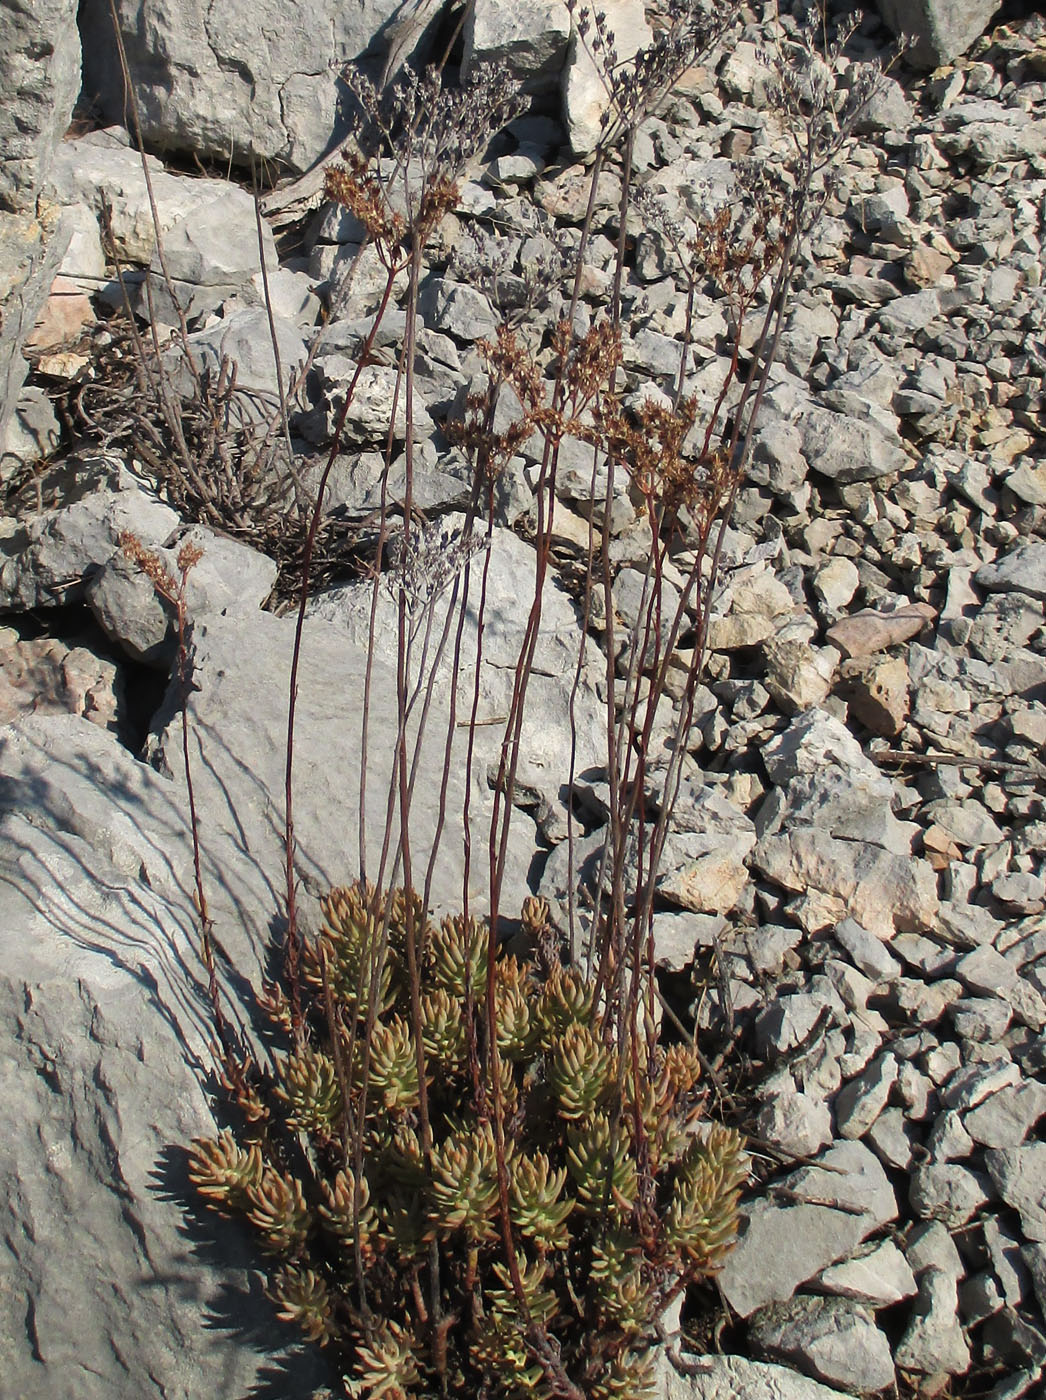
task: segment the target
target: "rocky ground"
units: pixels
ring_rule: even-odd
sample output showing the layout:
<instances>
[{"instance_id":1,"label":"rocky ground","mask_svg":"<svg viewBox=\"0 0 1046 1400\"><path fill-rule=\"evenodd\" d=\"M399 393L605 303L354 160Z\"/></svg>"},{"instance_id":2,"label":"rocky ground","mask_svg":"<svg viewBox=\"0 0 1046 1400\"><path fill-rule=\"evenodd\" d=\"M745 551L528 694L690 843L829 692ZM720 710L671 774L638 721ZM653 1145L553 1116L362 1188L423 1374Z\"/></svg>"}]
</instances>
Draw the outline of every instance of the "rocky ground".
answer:
<instances>
[{"instance_id":1,"label":"rocky ground","mask_svg":"<svg viewBox=\"0 0 1046 1400\"><path fill-rule=\"evenodd\" d=\"M740 1241L717 1283L728 1310L719 1356L685 1378L665 1373L666 1396L825 1400L842 1394L1038 1396L1046 1365L1046 814L1046 498L1042 244L1046 194L1046 19L1033 13L990 32L961 59L928 75L900 66L866 114L802 269L727 545L685 780L669 837L656 934L666 990L702 1032L715 1108L747 1123L757 1168ZM186 523L145 485L132 448L89 440L91 395L126 350L97 219L103 207L138 310L166 328L174 309L143 286L158 257L139 158L120 128L68 138L48 176L53 201L72 210L69 250L35 336L34 371L5 460L9 513L0 523L3 996L18 1052L3 1062L8 1101L33 1129L0 1160L31 1317L10 1309L2 1324L17 1395L98 1396L83 1375L108 1377L109 1395L199 1395L183 1357L190 1336L195 1367L223 1367L226 1394L254 1383L258 1354L197 1333L200 1307L239 1282L234 1324L250 1329L249 1254L231 1233L218 1257L188 1258L176 1185L156 1181L159 1150L208 1127L198 1071L209 1031L192 997L190 874L175 705L162 697L172 657L168 614L116 546L121 528L168 549ZM291 621L268 610L278 566L261 551L196 525L204 558L189 580L197 688L190 703L207 862L218 926L243 974L256 976L279 863L280 744ZM463 270L491 228L523 272L581 224L588 189L559 122L538 110L478 167L436 242L422 296L416 410L426 516L450 529L468 498L467 465L440 435L496 311ZM252 199L235 183L180 174L149 158L169 268L199 356L236 358L239 382L264 402L276 389ZM687 75L636 143L637 180L679 216L783 134L766 86L773 23L753 17L732 49ZM338 878L357 838L340 799L358 789L358 756L329 700L359 705L370 586L343 582L311 604L299 763L303 876L314 893ZM562 780L578 621L567 584L586 542L587 466L561 472L556 554L563 578L550 581L509 888L567 898ZM358 248L354 221L330 207L265 231L264 249L283 368L305 360L338 271ZM648 229L631 244L625 296L625 385L672 387L687 288L662 238ZM485 639L485 705L496 715L506 687L504 664L525 617L516 582L527 565L533 460L523 448L504 484L492 566L496 624ZM379 284L365 263L326 327L295 432L304 477L315 465ZM376 509L393 371L377 362L351 419L332 502L349 521ZM626 622L648 539L624 486L612 515L616 614ZM706 394L723 373L725 308L709 295L698 309L692 390ZM582 685L579 772L598 763L598 627ZM614 217L599 203L586 283L594 307L606 289ZM883 55L889 37L867 16L845 50L851 65ZM277 1362L266 1395L308 1394L319 1373ZM484 737L469 785L478 824L489 811ZM600 846L598 772L587 795L592 851ZM50 1262L69 1237L80 1264L58 1278ZM435 896L451 901L462 875L451 858ZM392 704L394 677L378 667L375 694ZM145 1276L178 1284L142 1293ZM89 1335L70 1322L93 1307Z\"/></svg>"}]
</instances>

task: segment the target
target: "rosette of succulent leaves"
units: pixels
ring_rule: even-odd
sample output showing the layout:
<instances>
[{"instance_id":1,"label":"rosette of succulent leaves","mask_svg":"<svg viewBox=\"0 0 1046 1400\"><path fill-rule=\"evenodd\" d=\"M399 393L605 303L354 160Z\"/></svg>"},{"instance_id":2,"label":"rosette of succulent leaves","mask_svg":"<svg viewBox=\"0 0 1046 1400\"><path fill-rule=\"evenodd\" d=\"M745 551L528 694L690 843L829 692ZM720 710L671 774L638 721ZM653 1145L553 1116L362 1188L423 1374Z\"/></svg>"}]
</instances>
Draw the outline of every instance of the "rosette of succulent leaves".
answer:
<instances>
[{"instance_id":1,"label":"rosette of succulent leaves","mask_svg":"<svg viewBox=\"0 0 1046 1400\"><path fill-rule=\"evenodd\" d=\"M651 1393L658 1319L690 1282L715 1270L733 1241L746 1162L739 1133L703 1120L698 1054L686 1042L663 1047L651 1031L617 1042L615 1014L576 971L559 963L542 901L528 900L521 919L534 961L491 949L488 926L460 915L431 924L416 897L402 890L383 893L356 884L328 894L320 937L305 946L302 962L303 1036L295 1043L288 1002L276 995L268 1004L277 1045L269 1068L240 1083L243 1126L192 1146L190 1178L209 1206L247 1218L269 1258L267 1289L281 1314L335 1354L350 1395L369 1397L453 1395L639 1397Z\"/></svg>"}]
</instances>

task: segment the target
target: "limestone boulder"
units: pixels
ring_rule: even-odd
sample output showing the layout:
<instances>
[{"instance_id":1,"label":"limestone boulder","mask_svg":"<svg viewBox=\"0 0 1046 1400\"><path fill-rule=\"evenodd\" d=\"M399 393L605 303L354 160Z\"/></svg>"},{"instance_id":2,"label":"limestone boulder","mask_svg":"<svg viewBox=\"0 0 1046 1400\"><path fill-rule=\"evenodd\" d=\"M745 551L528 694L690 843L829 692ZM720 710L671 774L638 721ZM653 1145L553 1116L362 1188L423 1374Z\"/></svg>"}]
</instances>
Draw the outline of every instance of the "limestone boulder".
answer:
<instances>
[{"instance_id":1,"label":"limestone boulder","mask_svg":"<svg viewBox=\"0 0 1046 1400\"><path fill-rule=\"evenodd\" d=\"M118 0L117 11L146 143L153 147L247 165L252 156L302 171L315 163L345 133L345 94L338 77L342 65L380 47L379 34L401 7L401 0L363 0L348 6L329 0L259 0L215 5L193 0L173 6L161 0ZM80 11L85 86L108 121L122 121L125 103L122 78L107 0L86 0Z\"/></svg>"},{"instance_id":2,"label":"limestone boulder","mask_svg":"<svg viewBox=\"0 0 1046 1400\"><path fill-rule=\"evenodd\" d=\"M0 208L15 211L31 211L55 151L69 123L80 86L80 45L76 26L77 0L11 0L3 6L3 23L0 27L0 89L4 94L0 118Z\"/></svg>"}]
</instances>

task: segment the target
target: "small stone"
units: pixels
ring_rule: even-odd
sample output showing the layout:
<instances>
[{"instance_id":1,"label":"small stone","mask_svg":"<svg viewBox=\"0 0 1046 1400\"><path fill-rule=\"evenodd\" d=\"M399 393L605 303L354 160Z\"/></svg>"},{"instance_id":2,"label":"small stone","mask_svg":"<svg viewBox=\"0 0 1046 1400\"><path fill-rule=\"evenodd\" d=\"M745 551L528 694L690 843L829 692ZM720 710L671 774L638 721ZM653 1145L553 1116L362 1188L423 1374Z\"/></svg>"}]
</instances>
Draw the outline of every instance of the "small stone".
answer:
<instances>
[{"instance_id":1,"label":"small stone","mask_svg":"<svg viewBox=\"0 0 1046 1400\"><path fill-rule=\"evenodd\" d=\"M1042 876L1026 872L1015 872L997 876L992 882L991 888L994 898L1008 910L1019 914L1034 914L1042 912L1046 905L1046 880Z\"/></svg>"},{"instance_id":2,"label":"small stone","mask_svg":"<svg viewBox=\"0 0 1046 1400\"><path fill-rule=\"evenodd\" d=\"M909 670L904 658L892 656L877 656L869 660L857 659L847 661L840 669L836 691L846 702L852 718L876 735L892 738L901 732L909 715Z\"/></svg>"},{"instance_id":3,"label":"small stone","mask_svg":"<svg viewBox=\"0 0 1046 1400\"><path fill-rule=\"evenodd\" d=\"M1022 501L1029 505L1038 506L1046 505L1046 466L1033 467L1029 462L1024 462L1004 477L1004 485Z\"/></svg>"},{"instance_id":4,"label":"small stone","mask_svg":"<svg viewBox=\"0 0 1046 1400\"><path fill-rule=\"evenodd\" d=\"M905 1247L906 1257L917 1276L932 1267L957 1281L965 1277L965 1270L957 1248L947 1228L939 1220L915 1225L909 1232Z\"/></svg>"},{"instance_id":5,"label":"small stone","mask_svg":"<svg viewBox=\"0 0 1046 1400\"><path fill-rule=\"evenodd\" d=\"M767 690L784 713L791 715L821 705L829 694L834 672L834 653L827 649L819 651L802 641L771 638L764 645L767 667L765 680Z\"/></svg>"},{"instance_id":6,"label":"small stone","mask_svg":"<svg viewBox=\"0 0 1046 1400\"><path fill-rule=\"evenodd\" d=\"M829 610L837 612L846 607L851 601L859 585L860 579L859 571L852 560L842 557L833 557L817 569L813 577L812 585L814 593Z\"/></svg>"},{"instance_id":7,"label":"small stone","mask_svg":"<svg viewBox=\"0 0 1046 1400\"><path fill-rule=\"evenodd\" d=\"M936 619L936 611L927 604L916 603L888 612L865 610L840 619L826 631L826 640L839 649L846 658L871 655L917 636Z\"/></svg>"},{"instance_id":8,"label":"small stone","mask_svg":"<svg viewBox=\"0 0 1046 1400\"><path fill-rule=\"evenodd\" d=\"M907 1119L903 1109L888 1107L878 1117L868 1130L865 1139L880 1159L889 1167L904 1171L909 1169L913 1160L913 1144L917 1139L917 1130L914 1123Z\"/></svg>"},{"instance_id":9,"label":"small stone","mask_svg":"<svg viewBox=\"0 0 1046 1400\"><path fill-rule=\"evenodd\" d=\"M772 1357L788 1360L819 1379L861 1394L876 1392L893 1384L895 1379L890 1347L885 1335L876 1327L872 1311L862 1304L842 1298L823 1298L800 1295L787 1302L765 1309L750 1322L750 1336L753 1343Z\"/></svg>"},{"instance_id":10,"label":"small stone","mask_svg":"<svg viewBox=\"0 0 1046 1400\"><path fill-rule=\"evenodd\" d=\"M969 1157L974 1148L973 1140L964 1128L961 1116L955 1109L944 1109L934 1121L926 1145L927 1150L932 1160L938 1163L947 1163Z\"/></svg>"},{"instance_id":11,"label":"small stone","mask_svg":"<svg viewBox=\"0 0 1046 1400\"><path fill-rule=\"evenodd\" d=\"M966 997L955 1001L949 1009L955 1031L962 1039L985 1043L995 1043L1004 1035L1012 1020L1012 1014L1008 1005L1001 998L987 997L974 998Z\"/></svg>"},{"instance_id":12,"label":"small stone","mask_svg":"<svg viewBox=\"0 0 1046 1400\"><path fill-rule=\"evenodd\" d=\"M1001 1149L1019 1147L1027 1134L1046 1113L1046 1084L1038 1080L1026 1080L1020 1083L1004 1088L993 1094L977 1107L965 1114L964 1126L974 1142L989 1148Z\"/></svg>"},{"instance_id":13,"label":"small stone","mask_svg":"<svg viewBox=\"0 0 1046 1400\"><path fill-rule=\"evenodd\" d=\"M837 1095L834 1106L837 1129L843 1139L855 1139L863 1137L885 1106L898 1073L898 1063L894 1056L888 1053L876 1058L857 1078L850 1081Z\"/></svg>"},{"instance_id":14,"label":"small stone","mask_svg":"<svg viewBox=\"0 0 1046 1400\"><path fill-rule=\"evenodd\" d=\"M948 1106L964 1111L975 1107L996 1092L1018 1082L1022 1078L1018 1066L1009 1061L998 1060L991 1064L974 1064L963 1066L950 1075L941 1090L942 1101Z\"/></svg>"},{"instance_id":15,"label":"small stone","mask_svg":"<svg viewBox=\"0 0 1046 1400\"><path fill-rule=\"evenodd\" d=\"M762 1105L756 1120L756 1131L759 1136L788 1155L795 1157L813 1156L832 1139L831 1113L825 1103L795 1090L784 1090Z\"/></svg>"},{"instance_id":16,"label":"small stone","mask_svg":"<svg viewBox=\"0 0 1046 1400\"><path fill-rule=\"evenodd\" d=\"M836 940L847 952L857 968L876 983L890 982L901 974L901 965L882 941L866 930L852 918L846 918L835 927L833 935Z\"/></svg>"},{"instance_id":17,"label":"small stone","mask_svg":"<svg viewBox=\"0 0 1046 1400\"><path fill-rule=\"evenodd\" d=\"M778 996L757 1018L755 1026L757 1053L764 1057L770 1052L780 1055L801 1045L809 1036L829 1008L823 998L806 993Z\"/></svg>"},{"instance_id":18,"label":"small stone","mask_svg":"<svg viewBox=\"0 0 1046 1400\"><path fill-rule=\"evenodd\" d=\"M964 1374L970 1363L970 1354L958 1318L958 1298L956 1277L930 1266L920 1278L919 1296L913 1308L912 1318L894 1354L895 1363L901 1369L927 1374L942 1372L951 1375Z\"/></svg>"},{"instance_id":19,"label":"small stone","mask_svg":"<svg viewBox=\"0 0 1046 1400\"><path fill-rule=\"evenodd\" d=\"M897 1246L890 1241L885 1241L859 1252L852 1257L823 1271L816 1282L827 1292L869 1303L876 1308L890 1306L917 1293L917 1286L911 1266Z\"/></svg>"},{"instance_id":20,"label":"small stone","mask_svg":"<svg viewBox=\"0 0 1046 1400\"><path fill-rule=\"evenodd\" d=\"M1022 541L1010 552L994 563L983 565L975 575L976 582L988 590L1015 591L1036 599L1046 599L1046 542L1032 539Z\"/></svg>"},{"instance_id":21,"label":"small stone","mask_svg":"<svg viewBox=\"0 0 1046 1400\"><path fill-rule=\"evenodd\" d=\"M909 1189L909 1198L913 1210L919 1218L942 1220L951 1230L962 1226L989 1199L991 1182L983 1175L956 1163L942 1162L931 1162L919 1167L913 1175Z\"/></svg>"},{"instance_id":22,"label":"small stone","mask_svg":"<svg viewBox=\"0 0 1046 1400\"><path fill-rule=\"evenodd\" d=\"M1046 1143L1034 1143L1022 1147L985 1150L984 1157L987 1168L998 1194L1004 1202L1019 1213L1023 1233L1028 1240L1039 1242L1046 1241Z\"/></svg>"},{"instance_id":23,"label":"small stone","mask_svg":"<svg viewBox=\"0 0 1046 1400\"><path fill-rule=\"evenodd\" d=\"M781 1184L795 1204L781 1205L762 1197L742 1207L740 1235L717 1280L729 1305L744 1318L767 1304L789 1300L799 1285L852 1252L866 1237L897 1216L896 1198L883 1169L872 1153L859 1142L838 1143L821 1157L828 1171L813 1163L790 1176Z\"/></svg>"}]
</instances>

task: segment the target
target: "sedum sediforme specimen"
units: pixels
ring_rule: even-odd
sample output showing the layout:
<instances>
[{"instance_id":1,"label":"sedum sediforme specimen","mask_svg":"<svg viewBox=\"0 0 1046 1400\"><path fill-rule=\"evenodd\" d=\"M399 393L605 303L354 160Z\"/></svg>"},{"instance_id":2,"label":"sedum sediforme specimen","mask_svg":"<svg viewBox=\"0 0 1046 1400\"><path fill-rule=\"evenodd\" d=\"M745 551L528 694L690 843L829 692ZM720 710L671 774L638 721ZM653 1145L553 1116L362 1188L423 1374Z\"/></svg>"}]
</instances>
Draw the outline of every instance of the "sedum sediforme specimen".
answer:
<instances>
[{"instance_id":1,"label":"sedum sediforme specimen","mask_svg":"<svg viewBox=\"0 0 1046 1400\"><path fill-rule=\"evenodd\" d=\"M552 940L534 901L522 925L542 953L543 970L501 950L490 964L489 930L479 920L457 917L433 926L413 893L376 891L356 884L327 896L323 932L302 952L302 1042L290 1043L279 997L267 1001L277 1044L269 1070L249 1066L251 1112L239 1128L193 1144L190 1178L209 1207L245 1217L260 1237L277 1312L337 1359L347 1395L373 1400L463 1394L502 1399L561 1396L637 1400L652 1393L651 1346L662 1311L691 1280L713 1273L732 1244L746 1160L735 1131L702 1121L698 1058L689 1045L660 1046L651 1034L620 1042L620 1023L578 971L547 957Z\"/></svg>"}]
</instances>

